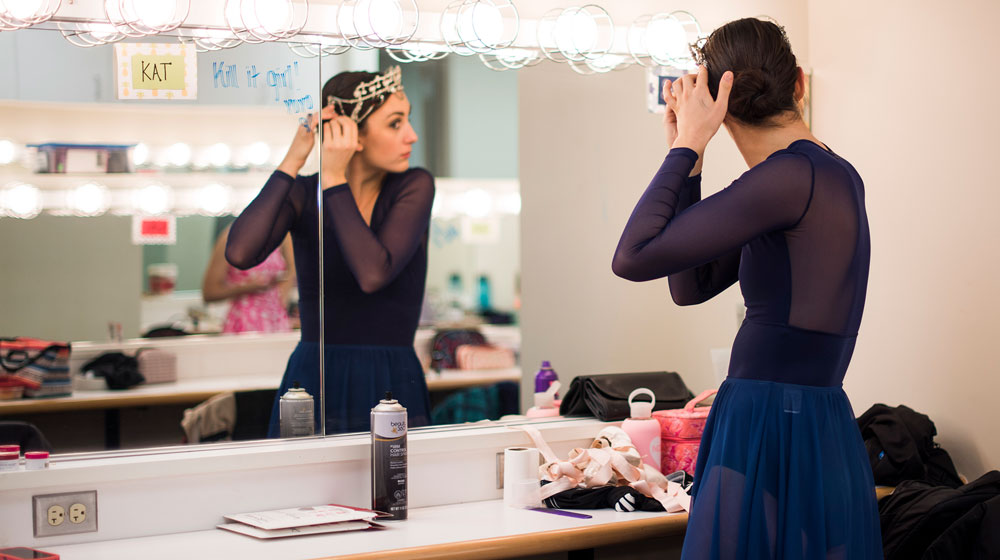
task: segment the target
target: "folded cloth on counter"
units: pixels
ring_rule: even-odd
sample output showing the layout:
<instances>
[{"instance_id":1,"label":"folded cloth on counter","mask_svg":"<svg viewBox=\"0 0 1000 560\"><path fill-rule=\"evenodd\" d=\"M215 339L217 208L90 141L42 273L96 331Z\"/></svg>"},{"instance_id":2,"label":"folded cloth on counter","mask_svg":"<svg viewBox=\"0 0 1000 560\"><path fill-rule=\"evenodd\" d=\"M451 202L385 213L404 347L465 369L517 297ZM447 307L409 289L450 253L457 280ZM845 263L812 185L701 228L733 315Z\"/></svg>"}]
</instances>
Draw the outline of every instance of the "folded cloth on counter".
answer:
<instances>
[{"instance_id":1,"label":"folded cloth on counter","mask_svg":"<svg viewBox=\"0 0 1000 560\"><path fill-rule=\"evenodd\" d=\"M639 511L664 511L664 507L659 501L645 496L637 490L629 486L605 486L593 488L574 488L562 491L542 500L547 507L566 509L600 509L613 508L620 512ZM549 484L546 480L542 485Z\"/></svg>"},{"instance_id":2,"label":"folded cloth on counter","mask_svg":"<svg viewBox=\"0 0 1000 560\"><path fill-rule=\"evenodd\" d=\"M145 378L140 372L137 358L118 352L106 352L85 363L81 368L82 373L93 372L94 376L104 377L109 389L116 390L127 389L144 382Z\"/></svg>"},{"instance_id":3,"label":"folded cloth on counter","mask_svg":"<svg viewBox=\"0 0 1000 560\"><path fill-rule=\"evenodd\" d=\"M654 410L683 408L694 395L676 372L644 372L577 376L573 379L560 407L560 415L592 415L603 421L613 421L622 420L629 417L630 411L628 396L634 390L641 387L649 389L657 396Z\"/></svg>"}]
</instances>

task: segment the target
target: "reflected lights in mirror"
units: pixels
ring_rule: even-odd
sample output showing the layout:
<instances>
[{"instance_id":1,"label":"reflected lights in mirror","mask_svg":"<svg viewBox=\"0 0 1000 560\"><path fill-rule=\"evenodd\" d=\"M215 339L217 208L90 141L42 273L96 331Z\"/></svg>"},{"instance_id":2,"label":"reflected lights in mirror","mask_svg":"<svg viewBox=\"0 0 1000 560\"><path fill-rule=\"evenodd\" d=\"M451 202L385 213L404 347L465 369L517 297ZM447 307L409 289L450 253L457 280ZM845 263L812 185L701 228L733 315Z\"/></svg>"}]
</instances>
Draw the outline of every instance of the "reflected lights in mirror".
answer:
<instances>
[{"instance_id":1,"label":"reflected lights in mirror","mask_svg":"<svg viewBox=\"0 0 1000 560\"><path fill-rule=\"evenodd\" d=\"M0 165L6 165L14 162L17 157L18 148L14 143L6 139L0 139Z\"/></svg>"},{"instance_id":2,"label":"reflected lights in mirror","mask_svg":"<svg viewBox=\"0 0 1000 560\"><path fill-rule=\"evenodd\" d=\"M42 209L42 197L38 188L30 184L17 182L10 185L0 192L0 210L4 215L24 219L29 219L38 215Z\"/></svg>"},{"instance_id":3,"label":"reflected lights in mirror","mask_svg":"<svg viewBox=\"0 0 1000 560\"><path fill-rule=\"evenodd\" d=\"M149 215L158 215L166 212L172 207L172 190L165 185L151 184L135 192L133 203L134 207L143 213Z\"/></svg>"},{"instance_id":4,"label":"reflected lights in mirror","mask_svg":"<svg viewBox=\"0 0 1000 560\"><path fill-rule=\"evenodd\" d=\"M68 193L67 200L70 209L75 216L90 217L104 214L110 206L111 201L111 197L107 188L99 183L89 182L79 186Z\"/></svg>"},{"instance_id":5,"label":"reflected lights in mirror","mask_svg":"<svg viewBox=\"0 0 1000 560\"><path fill-rule=\"evenodd\" d=\"M212 183L201 188L198 194L198 203L199 213L210 216L221 216L227 214L230 210L232 199L232 188L227 185L216 183Z\"/></svg>"}]
</instances>

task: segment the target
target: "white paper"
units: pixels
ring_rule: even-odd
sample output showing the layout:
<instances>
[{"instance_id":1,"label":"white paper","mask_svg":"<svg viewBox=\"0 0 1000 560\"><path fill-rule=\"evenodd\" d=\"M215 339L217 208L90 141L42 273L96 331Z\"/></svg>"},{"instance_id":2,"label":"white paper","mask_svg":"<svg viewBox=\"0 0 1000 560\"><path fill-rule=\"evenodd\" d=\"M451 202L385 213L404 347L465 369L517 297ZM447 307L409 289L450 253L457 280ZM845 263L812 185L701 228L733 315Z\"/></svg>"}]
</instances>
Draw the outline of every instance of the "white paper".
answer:
<instances>
[{"instance_id":1,"label":"white paper","mask_svg":"<svg viewBox=\"0 0 1000 560\"><path fill-rule=\"evenodd\" d=\"M362 510L333 505L322 505L229 515L223 516L227 519L266 530L283 529L361 520L367 521L376 517L376 513L369 510Z\"/></svg>"},{"instance_id":2,"label":"white paper","mask_svg":"<svg viewBox=\"0 0 1000 560\"><path fill-rule=\"evenodd\" d=\"M373 527L382 527L376 524L372 524L367 521L346 521L348 522L332 523L271 530L267 530L239 523L219 524L218 528L258 538L265 539L287 537L301 535L363 530Z\"/></svg>"}]
</instances>

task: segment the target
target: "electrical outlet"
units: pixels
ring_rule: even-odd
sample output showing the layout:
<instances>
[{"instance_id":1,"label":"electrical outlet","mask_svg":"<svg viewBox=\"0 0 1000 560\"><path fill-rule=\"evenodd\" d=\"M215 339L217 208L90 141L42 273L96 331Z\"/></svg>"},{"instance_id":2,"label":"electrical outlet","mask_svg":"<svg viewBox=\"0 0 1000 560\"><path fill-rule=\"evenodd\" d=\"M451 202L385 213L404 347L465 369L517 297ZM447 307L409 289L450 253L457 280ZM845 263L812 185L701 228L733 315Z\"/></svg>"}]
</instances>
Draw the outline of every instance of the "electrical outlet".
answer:
<instances>
[{"instance_id":1,"label":"electrical outlet","mask_svg":"<svg viewBox=\"0 0 1000 560\"><path fill-rule=\"evenodd\" d=\"M97 518L97 491L92 491L37 495L32 497L32 504L34 535L36 538L98 531Z\"/></svg>"}]
</instances>

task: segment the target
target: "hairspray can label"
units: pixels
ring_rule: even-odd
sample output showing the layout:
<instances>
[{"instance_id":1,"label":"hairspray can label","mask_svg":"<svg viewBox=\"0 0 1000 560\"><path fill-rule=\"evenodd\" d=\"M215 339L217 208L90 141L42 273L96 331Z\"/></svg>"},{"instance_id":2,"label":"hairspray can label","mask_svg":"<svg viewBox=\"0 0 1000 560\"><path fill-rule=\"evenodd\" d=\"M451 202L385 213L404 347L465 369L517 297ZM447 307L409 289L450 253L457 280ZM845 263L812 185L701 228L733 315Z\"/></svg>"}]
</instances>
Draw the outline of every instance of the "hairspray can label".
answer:
<instances>
[{"instance_id":1,"label":"hairspray can label","mask_svg":"<svg viewBox=\"0 0 1000 560\"><path fill-rule=\"evenodd\" d=\"M405 519L407 515L407 446L406 442L407 422L407 410L388 394L371 412L372 462L372 509L390 514L392 519Z\"/></svg>"},{"instance_id":2,"label":"hairspray can label","mask_svg":"<svg viewBox=\"0 0 1000 560\"><path fill-rule=\"evenodd\" d=\"M314 399L296 383L294 387L289 389L279 400L279 420L280 434L282 438L310 436L315 434L314 415Z\"/></svg>"}]
</instances>

